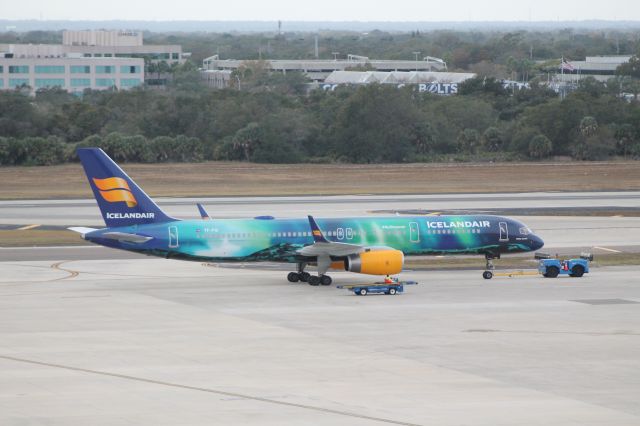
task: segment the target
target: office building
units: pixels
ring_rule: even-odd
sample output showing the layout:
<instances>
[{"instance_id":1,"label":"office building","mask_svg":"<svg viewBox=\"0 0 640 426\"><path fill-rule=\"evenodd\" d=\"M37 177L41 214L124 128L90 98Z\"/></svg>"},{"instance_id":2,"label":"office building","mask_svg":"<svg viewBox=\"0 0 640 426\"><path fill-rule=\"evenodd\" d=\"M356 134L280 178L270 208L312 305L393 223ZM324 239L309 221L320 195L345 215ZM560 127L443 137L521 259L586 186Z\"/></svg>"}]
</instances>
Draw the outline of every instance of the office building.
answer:
<instances>
[{"instance_id":1,"label":"office building","mask_svg":"<svg viewBox=\"0 0 640 426\"><path fill-rule=\"evenodd\" d=\"M88 58L82 57L40 58L36 57L22 58L9 57L0 54L0 90L13 90L17 88L28 88L32 95L39 89L59 87L72 93L82 93L85 89L102 90L113 88L124 90L139 86L144 83L144 60L139 58Z\"/></svg>"}]
</instances>

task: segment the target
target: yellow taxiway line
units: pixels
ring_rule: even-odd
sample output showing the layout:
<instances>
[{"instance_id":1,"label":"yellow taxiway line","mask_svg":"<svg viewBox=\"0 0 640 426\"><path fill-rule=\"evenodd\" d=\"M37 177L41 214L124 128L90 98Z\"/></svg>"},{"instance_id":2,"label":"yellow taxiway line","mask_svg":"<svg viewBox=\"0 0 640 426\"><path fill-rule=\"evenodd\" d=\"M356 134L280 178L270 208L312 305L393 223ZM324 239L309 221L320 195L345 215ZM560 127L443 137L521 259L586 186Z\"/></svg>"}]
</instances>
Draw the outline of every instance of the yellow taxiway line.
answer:
<instances>
[{"instance_id":1,"label":"yellow taxiway line","mask_svg":"<svg viewBox=\"0 0 640 426\"><path fill-rule=\"evenodd\" d=\"M38 227L42 225L38 224L32 224L34 225L29 225L16 229L22 231L33 229Z\"/></svg>"}]
</instances>

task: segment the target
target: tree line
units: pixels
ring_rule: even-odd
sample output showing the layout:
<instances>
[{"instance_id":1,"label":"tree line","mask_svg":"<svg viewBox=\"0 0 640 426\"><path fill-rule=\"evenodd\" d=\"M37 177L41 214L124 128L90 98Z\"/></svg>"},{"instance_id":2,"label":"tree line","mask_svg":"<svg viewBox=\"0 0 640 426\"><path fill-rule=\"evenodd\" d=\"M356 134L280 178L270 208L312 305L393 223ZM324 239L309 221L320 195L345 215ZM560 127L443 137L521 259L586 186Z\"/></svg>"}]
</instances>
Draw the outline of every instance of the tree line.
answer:
<instances>
[{"instance_id":1,"label":"tree line","mask_svg":"<svg viewBox=\"0 0 640 426\"><path fill-rule=\"evenodd\" d=\"M126 91L86 91L80 98L57 89L39 90L34 99L19 91L0 91L0 165L40 165L74 161L77 146L100 146L118 161L148 162L222 160L264 162L343 162L352 163L543 159L553 156L567 156L585 161L615 157L640 158L640 59L640 40L634 31L567 31L460 32L438 31L396 34L377 31L367 33L319 32L320 58L330 58L333 51L361 54L380 59L413 59L413 50L446 59L450 69L476 72L479 76L460 85L457 96L446 97L383 85L341 87L329 92L316 90L306 93L307 78L301 73L269 73L260 58L312 58L315 34L161 34L145 33L145 43L177 43L193 53L195 62L217 51L221 58L254 58L233 75L242 85L220 91L203 87L194 63L177 66L148 62L147 73L156 77L169 73L173 76L163 91L147 87ZM582 78L576 91L561 98L543 84L545 71L557 71L559 56L582 60L585 55L637 53L606 85L591 78ZM0 33L2 42L59 42L60 32ZM506 91L497 79L505 77L529 81L530 90ZM632 99L622 99L620 92L632 93Z\"/></svg>"},{"instance_id":2,"label":"tree line","mask_svg":"<svg viewBox=\"0 0 640 426\"><path fill-rule=\"evenodd\" d=\"M287 75L243 89L209 90L197 85L175 86L166 91L144 90L87 92L81 99L58 90L39 91L34 99L16 91L0 92L0 165L40 165L76 161L75 148L85 146L100 146L119 162L143 162L223 160L281 163L312 162L365 163L542 159L557 155L583 160L605 159L614 156L640 158L640 103L620 98L615 90L589 77L580 81L579 89L562 99L548 88L535 84L530 89L513 92L506 90L495 79L477 78L461 84L458 95L449 97L419 92L410 87L399 88L377 84L355 87L340 87L333 91L315 90L308 94L296 93L299 77Z\"/></svg>"}]
</instances>

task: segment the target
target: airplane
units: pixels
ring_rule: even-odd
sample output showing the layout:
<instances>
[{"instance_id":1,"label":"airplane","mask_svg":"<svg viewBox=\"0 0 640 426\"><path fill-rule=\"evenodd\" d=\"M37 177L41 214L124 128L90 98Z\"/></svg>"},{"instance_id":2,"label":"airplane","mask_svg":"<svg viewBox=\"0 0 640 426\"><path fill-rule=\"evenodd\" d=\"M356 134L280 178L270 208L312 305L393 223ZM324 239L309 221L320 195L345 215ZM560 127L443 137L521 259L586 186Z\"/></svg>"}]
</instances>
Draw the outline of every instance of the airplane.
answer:
<instances>
[{"instance_id":1,"label":"airplane","mask_svg":"<svg viewBox=\"0 0 640 426\"><path fill-rule=\"evenodd\" d=\"M209 215L201 204L197 204L201 220L180 220L167 215L101 148L79 148L77 152L107 228L70 227L70 230L80 233L83 239L103 246L172 259L211 262L284 262L296 265L296 270L286 275L289 282L306 282L312 285L330 285L333 279L326 273L331 269L373 275L398 275L403 269L405 256L471 254L484 255L487 263L483 276L490 279L494 259L499 259L502 254L530 252L539 249L545 244L529 227L517 220L501 216L473 215L354 217L316 219L312 216L296 219L277 219L271 216L260 216L249 219L218 219ZM304 271L309 264L317 266L317 276Z\"/></svg>"}]
</instances>

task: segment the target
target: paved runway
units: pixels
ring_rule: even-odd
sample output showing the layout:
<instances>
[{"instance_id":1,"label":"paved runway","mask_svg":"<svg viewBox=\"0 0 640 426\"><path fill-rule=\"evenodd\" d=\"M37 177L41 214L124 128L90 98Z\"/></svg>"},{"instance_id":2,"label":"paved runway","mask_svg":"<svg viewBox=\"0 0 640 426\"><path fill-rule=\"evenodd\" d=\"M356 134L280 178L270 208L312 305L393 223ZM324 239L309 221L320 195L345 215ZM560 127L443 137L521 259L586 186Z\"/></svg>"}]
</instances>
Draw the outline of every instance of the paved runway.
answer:
<instances>
[{"instance_id":1,"label":"paved runway","mask_svg":"<svg viewBox=\"0 0 640 426\"><path fill-rule=\"evenodd\" d=\"M469 209L491 213L494 208L576 208L579 215L579 210L597 207L619 207L640 209L640 192L590 192L568 193L484 194L356 196L300 197L251 197L192 199L158 199L158 204L170 214L180 218L197 218L196 202L203 201L213 218L234 217L250 217L263 214L269 214L279 217L303 217L310 214L322 217L370 215L373 211L389 209L405 210L412 209L424 209L434 211L449 209ZM640 217L620 217L514 216L527 224L545 240L545 250L591 250L605 252L625 247L632 251L640 251ZM0 223L17 225L104 226L96 204L94 200L29 200L23 201L0 201ZM592 247L603 247L601 251ZM0 261L4 253L0 250Z\"/></svg>"},{"instance_id":2,"label":"paved runway","mask_svg":"<svg viewBox=\"0 0 640 426\"><path fill-rule=\"evenodd\" d=\"M477 271L404 273L404 278L421 281L403 295L358 297L337 288L286 283L283 272L211 268L195 263L158 259L79 260L61 263L54 257L46 261L2 262L0 278L0 425L200 425L223 424L264 425L350 425L391 424L447 425L636 425L640 424L640 286L636 285L640 267L600 268L582 279L529 277L482 280ZM364 282L364 276L334 273L334 280L343 283Z\"/></svg>"},{"instance_id":3,"label":"paved runway","mask_svg":"<svg viewBox=\"0 0 640 426\"><path fill-rule=\"evenodd\" d=\"M218 218L229 217L250 217L258 215L272 215L278 217L304 217L309 214L321 217L352 216L364 215L372 211L386 209L406 210L411 209L440 210L463 209L483 210L489 212L493 209L504 208L574 207L587 209L594 207L628 207L640 209L640 192L565 192L559 193L487 194L419 195L388 195L281 197L239 197L194 199L190 198L157 198L157 203L171 215L182 218L194 218L199 216L195 203L200 202L204 204L211 215ZM7 224L75 225L80 226L103 225L95 200L23 200L21 201L0 201L0 223Z\"/></svg>"}]
</instances>

